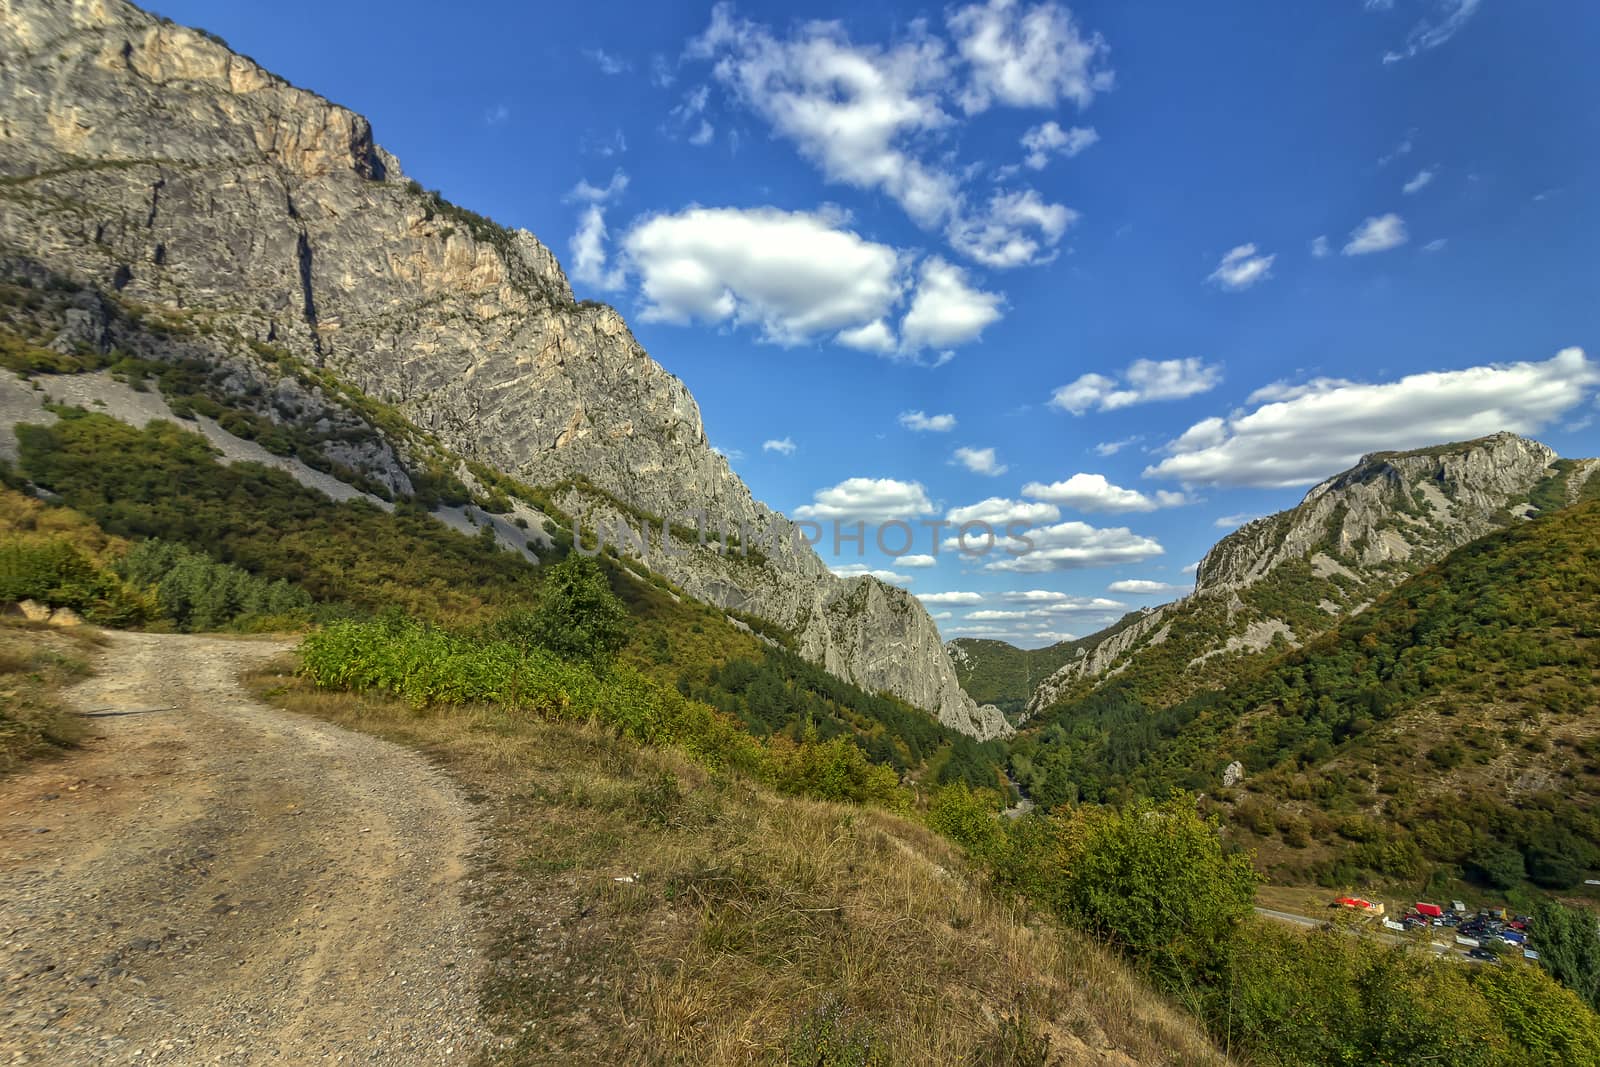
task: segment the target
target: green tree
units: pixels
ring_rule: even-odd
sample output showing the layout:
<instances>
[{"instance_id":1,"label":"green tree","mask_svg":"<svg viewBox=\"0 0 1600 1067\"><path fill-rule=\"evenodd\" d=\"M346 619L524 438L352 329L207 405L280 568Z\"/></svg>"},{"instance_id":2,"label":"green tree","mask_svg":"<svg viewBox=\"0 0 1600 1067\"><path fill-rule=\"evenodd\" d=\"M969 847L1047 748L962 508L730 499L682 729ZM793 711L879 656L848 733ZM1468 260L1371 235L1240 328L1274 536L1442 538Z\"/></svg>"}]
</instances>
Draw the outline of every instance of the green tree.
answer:
<instances>
[{"instance_id":1,"label":"green tree","mask_svg":"<svg viewBox=\"0 0 1600 1067\"><path fill-rule=\"evenodd\" d=\"M502 617L497 627L501 637L523 648L539 646L566 658L603 666L610 663L628 640L628 618L626 610L610 588L603 570L594 560L574 554L559 562L548 566L539 598L534 609L514 611Z\"/></svg>"},{"instance_id":2,"label":"green tree","mask_svg":"<svg viewBox=\"0 0 1600 1067\"><path fill-rule=\"evenodd\" d=\"M1253 904L1256 877L1246 854L1224 852L1216 820L1200 817L1191 798L1181 795L1161 804L1141 800L1121 809L1088 806L1062 811L1049 818L1050 826L1028 863L1035 868L1029 881L1062 915L1170 974L1195 974L1207 970Z\"/></svg>"},{"instance_id":3,"label":"green tree","mask_svg":"<svg viewBox=\"0 0 1600 1067\"><path fill-rule=\"evenodd\" d=\"M1571 908L1552 901L1542 901L1534 912L1534 924L1541 966L1591 1007L1600 1008L1600 931L1594 914L1584 909Z\"/></svg>"}]
</instances>

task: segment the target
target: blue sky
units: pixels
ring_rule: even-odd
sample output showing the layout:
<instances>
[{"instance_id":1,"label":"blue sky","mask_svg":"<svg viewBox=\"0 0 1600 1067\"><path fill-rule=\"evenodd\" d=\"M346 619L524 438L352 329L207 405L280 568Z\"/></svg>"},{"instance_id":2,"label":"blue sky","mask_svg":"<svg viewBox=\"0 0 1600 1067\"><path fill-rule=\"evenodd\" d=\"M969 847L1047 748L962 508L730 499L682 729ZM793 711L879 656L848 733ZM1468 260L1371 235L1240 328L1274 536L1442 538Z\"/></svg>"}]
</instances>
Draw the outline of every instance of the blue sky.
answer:
<instances>
[{"instance_id":1,"label":"blue sky","mask_svg":"<svg viewBox=\"0 0 1600 1067\"><path fill-rule=\"evenodd\" d=\"M1572 456L1600 454L1600 67L1600 11L1577 0L1355 0L1041 4L1000 0L937 6L634 4L394 4L382 20L358 3L219 4L160 2L159 13L215 31L274 71L364 113L414 178L501 222L530 229L560 255L580 295L616 304L653 356L694 390L711 437L760 498L792 514L867 518L1022 517L1041 528L1028 562L942 553L931 567L854 554L832 562L888 572L928 601L948 635L987 634L1033 645L1091 632L1129 607L1169 600L1188 566L1239 519L1280 509L1363 452L1519 429Z\"/></svg>"}]
</instances>

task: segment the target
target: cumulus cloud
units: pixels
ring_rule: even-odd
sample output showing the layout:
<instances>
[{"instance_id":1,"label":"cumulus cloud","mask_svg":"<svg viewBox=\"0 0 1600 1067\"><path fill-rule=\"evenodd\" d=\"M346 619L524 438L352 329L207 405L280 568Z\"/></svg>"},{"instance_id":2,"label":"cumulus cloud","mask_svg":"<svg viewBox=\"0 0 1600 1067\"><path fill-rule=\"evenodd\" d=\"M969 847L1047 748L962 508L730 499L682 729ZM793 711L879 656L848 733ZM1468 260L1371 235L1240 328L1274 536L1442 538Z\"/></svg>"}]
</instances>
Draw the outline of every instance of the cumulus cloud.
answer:
<instances>
[{"instance_id":1,"label":"cumulus cloud","mask_svg":"<svg viewBox=\"0 0 1600 1067\"><path fill-rule=\"evenodd\" d=\"M880 190L897 201L918 224L931 227L945 220L958 202L960 181L954 173L916 158L907 145L915 139L942 130L954 121L941 104L940 92L949 72L944 45L918 24L905 42L891 49L853 44L838 22L809 22L788 39L779 39L763 26L735 16L729 3L715 6L709 28L689 46L689 56L713 61L716 78L821 170L828 180L861 188Z\"/></svg>"},{"instance_id":2,"label":"cumulus cloud","mask_svg":"<svg viewBox=\"0 0 1600 1067\"><path fill-rule=\"evenodd\" d=\"M884 478L853 477L815 493L812 503L794 509L795 518L811 520L837 520L847 522L880 522L909 519L933 512L933 505L921 483Z\"/></svg>"},{"instance_id":3,"label":"cumulus cloud","mask_svg":"<svg viewBox=\"0 0 1600 1067\"><path fill-rule=\"evenodd\" d=\"M900 299L904 286L904 264L897 250L867 240L840 225L837 216L822 212L786 212L773 208L692 208L677 214L653 215L636 224L624 238L624 245L637 272L646 303L643 318L653 321L751 324L770 342L789 346L882 320Z\"/></svg>"},{"instance_id":4,"label":"cumulus cloud","mask_svg":"<svg viewBox=\"0 0 1600 1067\"><path fill-rule=\"evenodd\" d=\"M791 455L796 451L797 447L790 437L779 439L770 439L765 441L762 446L763 452L774 452L786 456Z\"/></svg>"},{"instance_id":5,"label":"cumulus cloud","mask_svg":"<svg viewBox=\"0 0 1600 1067\"><path fill-rule=\"evenodd\" d=\"M911 353L925 347L946 348L977 339L986 328L1001 318L1002 294L984 291L970 286L963 270L936 256L922 262L917 288L909 307L901 322L902 347Z\"/></svg>"},{"instance_id":6,"label":"cumulus cloud","mask_svg":"<svg viewBox=\"0 0 1600 1067\"><path fill-rule=\"evenodd\" d=\"M1188 484L1269 487L1310 485L1354 464L1361 455L1375 451L1406 449L1475 438L1500 431L1534 433L1582 403L1600 380L1600 370L1579 348L1570 348L1543 362L1516 362L1410 375L1392 382L1373 384L1323 378L1298 386L1268 386L1250 399L1258 407L1200 421L1166 447L1167 458L1145 470L1145 476L1176 479Z\"/></svg>"},{"instance_id":7,"label":"cumulus cloud","mask_svg":"<svg viewBox=\"0 0 1600 1067\"><path fill-rule=\"evenodd\" d=\"M1259 254L1256 244L1250 243L1234 247L1223 257L1214 271L1206 279L1229 291L1240 291L1251 287L1271 277L1271 268L1276 258L1275 254Z\"/></svg>"},{"instance_id":8,"label":"cumulus cloud","mask_svg":"<svg viewBox=\"0 0 1600 1067\"><path fill-rule=\"evenodd\" d=\"M1361 255L1386 251L1404 245L1409 238L1404 221L1398 214L1390 213L1381 216L1369 217L1351 233L1349 241L1341 251L1347 256Z\"/></svg>"},{"instance_id":9,"label":"cumulus cloud","mask_svg":"<svg viewBox=\"0 0 1600 1067\"><path fill-rule=\"evenodd\" d=\"M1004 269L1045 262L1054 256L1053 250L1078 215L1064 206L1045 202L1037 192L1030 189L1016 192L996 192L989 201L986 209L953 222L947 234L954 248L985 266Z\"/></svg>"},{"instance_id":10,"label":"cumulus cloud","mask_svg":"<svg viewBox=\"0 0 1600 1067\"><path fill-rule=\"evenodd\" d=\"M1318 258L1325 258L1331 254L1331 246L1329 240L1324 234L1313 239L1310 245L1310 251L1313 257Z\"/></svg>"},{"instance_id":11,"label":"cumulus cloud","mask_svg":"<svg viewBox=\"0 0 1600 1067\"><path fill-rule=\"evenodd\" d=\"M926 554L909 554L895 557L894 561L896 565L908 568L930 568L936 566L938 561L935 556Z\"/></svg>"},{"instance_id":12,"label":"cumulus cloud","mask_svg":"<svg viewBox=\"0 0 1600 1067\"><path fill-rule=\"evenodd\" d=\"M1431 168L1425 168L1403 185L1402 190L1405 195L1413 195L1426 187L1434 180L1435 170Z\"/></svg>"},{"instance_id":13,"label":"cumulus cloud","mask_svg":"<svg viewBox=\"0 0 1600 1067\"><path fill-rule=\"evenodd\" d=\"M916 432L947 432L953 429L958 422L953 414L926 415L922 410L902 412L898 419L901 426Z\"/></svg>"},{"instance_id":14,"label":"cumulus cloud","mask_svg":"<svg viewBox=\"0 0 1600 1067\"><path fill-rule=\"evenodd\" d=\"M898 350L898 344L893 332L883 319L876 319L860 326L840 331L835 337L835 341L844 346L883 355L892 355Z\"/></svg>"},{"instance_id":15,"label":"cumulus cloud","mask_svg":"<svg viewBox=\"0 0 1600 1067\"><path fill-rule=\"evenodd\" d=\"M919 600L925 605L968 605L982 603L983 595L977 592L961 591L916 594Z\"/></svg>"},{"instance_id":16,"label":"cumulus cloud","mask_svg":"<svg viewBox=\"0 0 1600 1067\"><path fill-rule=\"evenodd\" d=\"M1030 526L1056 522L1060 517L1059 509L1050 503L1017 501L1001 497L991 497L977 503L951 509L946 516L947 521L957 527L970 523L986 523L1000 533L1011 523L1022 523Z\"/></svg>"},{"instance_id":17,"label":"cumulus cloud","mask_svg":"<svg viewBox=\"0 0 1600 1067\"><path fill-rule=\"evenodd\" d=\"M1221 367L1191 357L1177 360L1157 361L1142 359L1133 363L1118 377L1089 373L1055 390L1050 401L1052 407L1078 415L1093 409L1109 411L1147 402L1180 399L1209 391L1221 382Z\"/></svg>"},{"instance_id":18,"label":"cumulus cloud","mask_svg":"<svg viewBox=\"0 0 1600 1067\"><path fill-rule=\"evenodd\" d=\"M1193 587L1143 579L1126 579L1113 582L1107 587L1109 592L1139 595L1153 595L1189 592Z\"/></svg>"},{"instance_id":19,"label":"cumulus cloud","mask_svg":"<svg viewBox=\"0 0 1600 1067\"><path fill-rule=\"evenodd\" d=\"M1383 63L1388 64L1399 62L1443 45L1456 35L1481 6L1481 0L1440 0L1436 17L1422 19L1410 32L1402 49L1387 52L1383 57Z\"/></svg>"},{"instance_id":20,"label":"cumulus cloud","mask_svg":"<svg viewBox=\"0 0 1600 1067\"><path fill-rule=\"evenodd\" d=\"M971 472L988 476L996 476L1004 474L1010 468L998 462L995 447L977 448L961 446L954 451L952 461Z\"/></svg>"},{"instance_id":21,"label":"cumulus cloud","mask_svg":"<svg viewBox=\"0 0 1600 1067\"><path fill-rule=\"evenodd\" d=\"M1094 128L1076 127L1065 130L1053 120L1031 128L1025 132L1020 141L1027 154L1024 158L1025 165L1035 170L1042 170L1055 154L1072 159L1099 141L1099 135Z\"/></svg>"},{"instance_id":22,"label":"cumulus cloud","mask_svg":"<svg viewBox=\"0 0 1600 1067\"><path fill-rule=\"evenodd\" d=\"M1159 491L1151 495L1113 485L1101 474L1078 473L1065 480L1052 483L1030 482L1021 489L1025 496L1084 512L1149 512L1158 508L1180 506L1188 502L1184 494L1170 491Z\"/></svg>"},{"instance_id":23,"label":"cumulus cloud","mask_svg":"<svg viewBox=\"0 0 1600 1067\"><path fill-rule=\"evenodd\" d=\"M959 168L944 144L959 125L958 110L973 114L996 102L1018 106L1046 106L1065 98L1084 106L1110 83L1102 41L1081 35L1066 11L1050 3L1026 9L1006 0L956 10L949 19L957 55L920 20L913 20L893 47L854 43L838 21L802 22L785 36L735 14L730 3L715 6L708 29L689 44L687 58L711 62L714 79L817 167L828 181L885 193L923 229L943 228L953 247L987 266L1014 266L1046 260L1076 214L1062 205L1046 203L1031 189L996 194L985 204L970 204L966 188L974 172ZM1040 152L1076 153L1093 141L1092 129L1053 130L1037 134Z\"/></svg>"},{"instance_id":24,"label":"cumulus cloud","mask_svg":"<svg viewBox=\"0 0 1600 1067\"><path fill-rule=\"evenodd\" d=\"M901 574L891 570L871 568L864 564L847 564L829 568L835 575L845 578L863 576L870 576L891 585L906 586L914 581L913 576Z\"/></svg>"},{"instance_id":25,"label":"cumulus cloud","mask_svg":"<svg viewBox=\"0 0 1600 1067\"><path fill-rule=\"evenodd\" d=\"M996 102L1016 107L1050 108L1066 99L1085 109L1097 94L1111 89L1113 76L1107 64L1109 49L1098 34L1084 34L1067 9L1048 2L1029 7L1014 0L990 0L986 5L973 4L953 12L946 20L960 54L970 65L969 81L959 100L968 114L983 111Z\"/></svg>"},{"instance_id":26,"label":"cumulus cloud","mask_svg":"<svg viewBox=\"0 0 1600 1067\"><path fill-rule=\"evenodd\" d=\"M1137 534L1126 528L1098 528L1083 522L1072 521L1036 528L1026 533L1032 547L1016 542L1002 542L1001 551L990 553L983 568L992 572L1033 573L1141 563L1165 552L1156 539ZM1021 551L1019 555L1005 554L1006 547Z\"/></svg>"}]
</instances>

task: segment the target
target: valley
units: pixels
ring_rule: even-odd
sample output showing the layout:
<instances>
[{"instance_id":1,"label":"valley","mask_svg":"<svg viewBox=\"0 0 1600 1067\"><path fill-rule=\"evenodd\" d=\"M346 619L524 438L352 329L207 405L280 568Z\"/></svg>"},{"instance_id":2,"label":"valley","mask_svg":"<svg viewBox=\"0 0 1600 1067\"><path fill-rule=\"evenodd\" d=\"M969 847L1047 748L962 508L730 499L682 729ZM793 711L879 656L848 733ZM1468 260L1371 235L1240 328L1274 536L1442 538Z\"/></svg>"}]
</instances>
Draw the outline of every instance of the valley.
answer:
<instances>
[{"instance_id":1,"label":"valley","mask_svg":"<svg viewBox=\"0 0 1600 1067\"><path fill-rule=\"evenodd\" d=\"M980 226L975 183L1044 170L1052 136L1037 128L1026 163L925 172L929 189L966 190L921 229L969 262L879 244L844 206L805 212L691 206L641 215L607 247L604 213L629 185L579 183L564 201L584 218L570 256L422 185L357 112L289 82L216 37L120 0L0 5L0 974L0 1045L23 1064L259 1062L793 1064L809 1067L1432 1063L1477 1067L1600 1063L1600 460L1545 445L1579 442L1600 375L1582 352L1374 383L1298 369L1185 429L1154 404L1210 403L1223 371L1196 356L1085 373L1032 410L982 372L959 419L912 395L1011 313L994 272L1051 265L1074 213L996 190ZM982 68L980 20L1017 14L996 0L912 23L907 42L853 51L841 24L796 23L800 51L724 5L678 58L610 72L665 88L703 59L735 105L765 115L768 68L838 48L856 73L937 111L924 135L1006 103L1004 78L943 97L916 67ZM835 410L770 391L749 452L717 446L679 368L751 329L788 354L838 345L881 363L896 439L844 414L875 388L841 379ZM980 441L1004 420L1028 424L1051 464L1091 455L1172 487L1131 490L1086 472L1001 495L1010 466ZM810 450L891 467L927 457L974 505L907 478L851 474L781 510L756 498ZM838 531L917 522L935 531L915 552L849 558ZM1204 285L1225 300L1270 277L1276 255L1237 245ZM893 291L860 322L861 293L805 272L840 263ZM967 523L1023 529L992 556L962 549ZM653 132L664 143L717 114L707 92ZM1087 427L1148 403L1151 425L1116 439ZM788 415L816 417L849 441L778 437ZM1026 4L1033 33L1076 26L1064 7ZM704 392L726 412L746 370L731 367ZM1096 143L1093 129L1054 130L1065 156ZM778 254L785 277L754 295L761 256ZM579 154L609 161L626 149L586 134ZM1326 441L1293 420L1347 415ZM1457 374L1474 408L1440 414ZM696 537L691 515L722 531L727 550Z\"/></svg>"}]
</instances>

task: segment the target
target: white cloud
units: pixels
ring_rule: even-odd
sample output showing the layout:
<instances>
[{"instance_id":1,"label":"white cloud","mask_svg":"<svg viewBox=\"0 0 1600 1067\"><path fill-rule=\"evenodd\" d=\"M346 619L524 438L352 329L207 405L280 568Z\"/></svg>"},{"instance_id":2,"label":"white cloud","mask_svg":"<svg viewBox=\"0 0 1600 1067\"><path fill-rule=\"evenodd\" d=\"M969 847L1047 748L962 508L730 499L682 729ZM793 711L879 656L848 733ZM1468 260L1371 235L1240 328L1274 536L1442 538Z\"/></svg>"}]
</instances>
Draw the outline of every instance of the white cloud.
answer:
<instances>
[{"instance_id":1,"label":"white cloud","mask_svg":"<svg viewBox=\"0 0 1600 1067\"><path fill-rule=\"evenodd\" d=\"M954 451L952 461L964 467L970 472L988 476L998 476L1004 474L1010 468L998 462L994 447L976 448L961 446Z\"/></svg>"},{"instance_id":2,"label":"white cloud","mask_svg":"<svg viewBox=\"0 0 1600 1067\"><path fill-rule=\"evenodd\" d=\"M925 605L967 605L981 603L983 599L982 594L976 592L960 591L950 592L916 594L919 600Z\"/></svg>"},{"instance_id":3,"label":"white cloud","mask_svg":"<svg viewBox=\"0 0 1600 1067\"><path fill-rule=\"evenodd\" d=\"M743 458L743 452L738 449L726 449L713 444L709 446L712 452L729 460L738 460Z\"/></svg>"},{"instance_id":4,"label":"white cloud","mask_svg":"<svg viewBox=\"0 0 1600 1067\"><path fill-rule=\"evenodd\" d=\"M1197 561L1181 568L1181 573L1188 574L1196 574L1201 564Z\"/></svg>"},{"instance_id":5,"label":"white cloud","mask_svg":"<svg viewBox=\"0 0 1600 1067\"><path fill-rule=\"evenodd\" d=\"M1054 155L1058 154L1067 158L1075 157L1099 141L1099 135L1094 128L1076 127L1065 130L1053 120L1031 128L1025 132L1020 141L1021 146L1027 151L1024 161L1027 166L1035 170L1042 170Z\"/></svg>"},{"instance_id":6,"label":"white cloud","mask_svg":"<svg viewBox=\"0 0 1600 1067\"><path fill-rule=\"evenodd\" d=\"M1066 480L1049 484L1030 482L1021 489L1025 496L1086 512L1149 512L1161 507L1180 506L1188 502L1183 493L1158 491L1153 496L1113 485L1101 474L1077 473Z\"/></svg>"},{"instance_id":7,"label":"white cloud","mask_svg":"<svg viewBox=\"0 0 1600 1067\"><path fill-rule=\"evenodd\" d=\"M1382 59L1385 64L1396 63L1442 45L1458 33L1481 5L1481 0L1439 0L1439 17L1421 21L1412 29L1402 50L1387 52Z\"/></svg>"},{"instance_id":8,"label":"white cloud","mask_svg":"<svg viewBox=\"0 0 1600 1067\"><path fill-rule=\"evenodd\" d=\"M1136 435L1116 441L1101 442L1092 447L1095 454L1102 457L1108 457L1113 456L1129 446L1142 440L1142 435Z\"/></svg>"},{"instance_id":9,"label":"white cloud","mask_svg":"<svg viewBox=\"0 0 1600 1067\"><path fill-rule=\"evenodd\" d=\"M913 576L906 575L885 569L874 569L862 564L847 564L829 568L835 575L846 578L862 576L870 576L888 584L900 586L908 585L914 581Z\"/></svg>"},{"instance_id":10,"label":"white cloud","mask_svg":"<svg viewBox=\"0 0 1600 1067\"><path fill-rule=\"evenodd\" d=\"M1047 260L1076 214L1062 205L1045 203L1034 190L997 193L984 205L970 205L966 189L977 170L958 166L946 143L959 124L951 104L975 114L994 101L1038 107L1066 97L1082 105L1111 84L1102 41L1081 36L1065 10L1049 3L1024 10L1009 0L991 0L987 7L970 6L949 16L961 56L956 59L921 19L912 21L893 47L852 43L839 21L804 21L785 36L734 14L731 4L717 4L706 32L690 42L686 57L711 62L714 79L817 167L828 181L881 192L895 201L923 229L943 228L952 246L987 266L1015 266ZM1092 143L1093 130L1052 125L1063 141L1051 150L1076 153ZM971 77L963 89L958 75L964 59Z\"/></svg>"},{"instance_id":11,"label":"white cloud","mask_svg":"<svg viewBox=\"0 0 1600 1067\"><path fill-rule=\"evenodd\" d=\"M583 54L597 66L603 74L610 76L620 75L631 70L631 64L622 58L606 52L602 49L595 49L585 50Z\"/></svg>"},{"instance_id":12,"label":"white cloud","mask_svg":"<svg viewBox=\"0 0 1600 1067\"><path fill-rule=\"evenodd\" d=\"M1000 497L992 497L977 503L951 509L946 516L947 521L957 527L970 523L986 523L999 534L1011 523L1022 523L1030 526L1056 522L1060 517L1059 509L1052 504L1016 501Z\"/></svg>"},{"instance_id":13,"label":"white cloud","mask_svg":"<svg viewBox=\"0 0 1600 1067\"><path fill-rule=\"evenodd\" d=\"M1204 364L1199 358L1190 358L1163 361L1139 360L1127 367L1120 379L1093 373L1083 375L1072 383L1054 390L1049 406L1078 415L1083 414L1092 408L1109 411L1147 402L1187 398L1213 389L1221 380L1221 366Z\"/></svg>"},{"instance_id":14,"label":"white cloud","mask_svg":"<svg viewBox=\"0 0 1600 1067\"><path fill-rule=\"evenodd\" d=\"M1421 250L1426 253L1435 253L1443 250L1448 245L1448 239L1440 238L1431 241L1423 245Z\"/></svg>"},{"instance_id":15,"label":"white cloud","mask_svg":"<svg viewBox=\"0 0 1600 1067\"><path fill-rule=\"evenodd\" d=\"M1407 195L1413 195L1429 185L1434 179L1436 171L1432 168L1424 168L1414 177L1405 183L1402 188L1403 193Z\"/></svg>"},{"instance_id":16,"label":"white cloud","mask_svg":"<svg viewBox=\"0 0 1600 1067\"><path fill-rule=\"evenodd\" d=\"M990 325L1001 318L1002 294L988 292L969 287L963 270L936 256L923 261L916 291L901 324L902 348L914 352L924 347L945 348L974 340Z\"/></svg>"},{"instance_id":17,"label":"white cloud","mask_svg":"<svg viewBox=\"0 0 1600 1067\"><path fill-rule=\"evenodd\" d=\"M1369 217L1351 233L1349 242L1341 250L1346 257L1386 251L1405 244L1409 238L1404 221L1398 214L1390 213L1381 216Z\"/></svg>"},{"instance_id":18,"label":"white cloud","mask_svg":"<svg viewBox=\"0 0 1600 1067\"><path fill-rule=\"evenodd\" d=\"M944 46L918 23L904 42L891 49L852 44L838 22L807 22L790 39L780 40L759 24L735 17L729 3L715 6L709 28L689 46L690 57L713 60L715 77L821 169L827 180L882 191L898 202L919 225L934 226L948 218L960 200L958 176L917 159L906 145L915 139L944 129L954 121L941 106L940 90L949 73Z\"/></svg>"},{"instance_id":19,"label":"white cloud","mask_svg":"<svg viewBox=\"0 0 1600 1067\"><path fill-rule=\"evenodd\" d=\"M1392 9L1394 5L1394 0L1364 0L1364 9L1370 11L1387 11Z\"/></svg>"},{"instance_id":20,"label":"white cloud","mask_svg":"<svg viewBox=\"0 0 1600 1067\"><path fill-rule=\"evenodd\" d=\"M508 106L502 102L487 109L484 114L484 125L494 126L502 124L509 120L511 112Z\"/></svg>"},{"instance_id":21,"label":"white cloud","mask_svg":"<svg viewBox=\"0 0 1600 1067\"><path fill-rule=\"evenodd\" d=\"M1328 238L1324 235L1320 235L1312 240L1310 247L1311 254L1316 258L1325 258L1331 254L1331 247Z\"/></svg>"},{"instance_id":22,"label":"white cloud","mask_svg":"<svg viewBox=\"0 0 1600 1067\"><path fill-rule=\"evenodd\" d=\"M793 511L796 518L811 520L837 520L849 522L880 522L917 517L933 512L933 506L920 482L854 477L815 493L813 503L798 507Z\"/></svg>"},{"instance_id":23,"label":"white cloud","mask_svg":"<svg viewBox=\"0 0 1600 1067\"><path fill-rule=\"evenodd\" d=\"M1217 518L1213 524L1215 528L1233 530L1263 516L1258 513L1239 513Z\"/></svg>"},{"instance_id":24,"label":"white cloud","mask_svg":"<svg viewBox=\"0 0 1600 1067\"><path fill-rule=\"evenodd\" d=\"M1250 243L1235 247L1225 255L1207 279L1228 291L1241 291L1271 277L1271 267L1276 258L1275 254L1259 255L1256 244Z\"/></svg>"},{"instance_id":25,"label":"white cloud","mask_svg":"<svg viewBox=\"0 0 1600 1067\"><path fill-rule=\"evenodd\" d=\"M1152 595L1189 592L1193 587L1143 579L1126 579L1113 582L1107 587L1109 592L1140 595Z\"/></svg>"},{"instance_id":26,"label":"white cloud","mask_svg":"<svg viewBox=\"0 0 1600 1067\"><path fill-rule=\"evenodd\" d=\"M1187 484L1283 487L1311 484L1351 465L1364 454L1384 450L1401 450L1475 438L1504 430L1519 433L1534 433L1581 403L1600 380L1600 370L1577 348L1568 348L1545 362L1521 362L1415 374L1392 382L1371 384L1325 378L1295 387L1279 385L1257 392L1262 405L1198 423L1167 447L1168 457L1145 471L1146 476L1178 479Z\"/></svg>"},{"instance_id":27,"label":"white cloud","mask_svg":"<svg viewBox=\"0 0 1600 1067\"><path fill-rule=\"evenodd\" d=\"M925 554L911 554L894 557L894 565L910 568L930 568L936 566L938 562L936 556Z\"/></svg>"},{"instance_id":28,"label":"white cloud","mask_svg":"<svg viewBox=\"0 0 1600 1067\"><path fill-rule=\"evenodd\" d=\"M1085 109L1096 94L1111 89L1113 77L1106 63L1109 50L1099 35L1084 35L1066 9L1050 2L1028 7L1013 0L989 0L988 4L963 7L950 15L947 21L958 50L970 65L969 83L961 95L961 105L970 114L984 110L996 102L1016 107L1053 107L1064 98Z\"/></svg>"},{"instance_id":29,"label":"white cloud","mask_svg":"<svg viewBox=\"0 0 1600 1067\"><path fill-rule=\"evenodd\" d=\"M1061 205L1047 203L1032 189L1015 192L995 192L984 211L953 221L947 235L953 247L985 266L1004 269L1046 262L1055 255L1052 251L1079 214Z\"/></svg>"},{"instance_id":30,"label":"white cloud","mask_svg":"<svg viewBox=\"0 0 1600 1067\"><path fill-rule=\"evenodd\" d=\"M1006 543L986 557L985 570L997 572L1030 573L1141 563L1165 552L1159 542L1125 528L1098 528L1082 522L1071 521L1033 529L1025 535L1031 542L1031 548L1015 541ZM1008 555L1006 547L1021 551L1020 555Z\"/></svg>"},{"instance_id":31,"label":"white cloud","mask_svg":"<svg viewBox=\"0 0 1600 1067\"><path fill-rule=\"evenodd\" d=\"M897 351L898 345L892 329L880 318L856 327L840 331L835 338L836 342L845 346L882 355L892 355Z\"/></svg>"},{"instance_id":32,"label":"white cloud","mask_svg":"<svg viewBox=\"0 0 1600 1067\"><path fill-rule=\"evenodd\" d=\"M901 297L904 285L902 257L892 248L866 240L839 225L836 217L826 213L786 212L774 208L718 209L694 207L675 215L653 215L636 224L622 241L640 278L646 306L642 316L648 321L754 324L766 341L790 346L882 319Z\"/></svg>"},{"instance_id":33,"label":"white cloud","mask_svg":"<svg viewBox=\"0 0 1600 1067\"><path fill-rule=\"evenodd\" d=\"M629 177L619 168L605 186L596 186L583 179L568 193L566 200L587 205L580 214L578 227L570 241L573 259L572 272L575 279L607 291L621 290L625 283L625 271L622 265L611 261L607 246L608 231L605 222L603 205L622 194L628 187Z\"/></svg>"},{"instance_id":34,"label":"white cloud","mask_svg":"<svg viewBox=\"0 0 1600 1067\"><path fill-rule=\"evenodd\" d=\"M916 432L947 432L953 429L958 422L953 414L938 414L930 416L918 410L900 413L898 420L901 426Z\"/></svg>"},{"instance_id":35,"label":"white cloud","mask_svg":"<svg viewBox=\"0 0 1600 1067\"><path fill-rule=\"evenodd\" d=\"M790 437L779 439L770 439L765 441L762 446L763 452L774 452L786 456L791 455L796 451L797 447Z\"/></svg>"}]
</instances>

